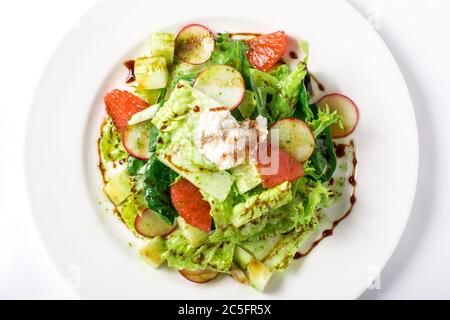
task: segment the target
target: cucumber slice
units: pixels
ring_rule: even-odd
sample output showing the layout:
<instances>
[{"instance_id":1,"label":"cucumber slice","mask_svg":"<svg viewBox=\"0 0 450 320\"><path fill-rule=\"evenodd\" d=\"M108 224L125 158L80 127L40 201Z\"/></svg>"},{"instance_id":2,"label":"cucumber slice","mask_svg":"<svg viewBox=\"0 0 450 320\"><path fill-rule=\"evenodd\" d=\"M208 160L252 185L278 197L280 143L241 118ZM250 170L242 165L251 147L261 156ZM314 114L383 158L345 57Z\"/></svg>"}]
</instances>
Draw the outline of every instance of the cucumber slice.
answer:
<instances>
[{"instance_id":1,"label":"cucumber slice","mask_svg":"<svg viewBox=\"0 0 450 320\"><path fill-rule=\"evenodd\" d=\"M135 228L138 233L145 237L154 238L152 237L163 236L170 234L176 227L176 223L170 225L161 220L157 215L157 214L150 209L145 209L141 216L137 216L135 222Z\"/></svg>"},{"instance_id":2,"label":"cucumber slice","mask_svg":"<svg viewBox=\"0 0 450 320\"><path fill-rule=\"evenodd\" d=\"M261 261L266 258L278 242L280 240L281 236L279 235L275 235L277 236L269 237L267 238L262 240L251 242L247 242L242 244L242 247L246 249L247 251L252 253L255 258L259 261Z\"/></svg>"},{"instance_id":3,"label":"cucumber slice","mask_svg":"<svg viewBox=\"0 0 450 320\"><path fill-rule=\"evenodd\" d=\"M307 124L300 120L295 118L287 118L277 122L272 126L272 130L279 130L279 138L280 148L292 155L296 160L303 163L308 160L314 151L315 147L315 141L313 133Z\"/></svg>"},{"instance_id":4,"label":"cucumber slice","mask_svg":"<svg viewBox=\"0 0 450 320\"><path fill-rule=\"evenodd\" d=\"M155 104L155 105L150 106L142 111L136 113L132 116L128 122L128 125L132 126L143 122L152 119L158 110L159 108L159 104Z\"/></svg>"},{"instance_id":5,"label":"cucumber slice","mask_svg":"<svg viewBox=\"0 0 450 320\"><path fill-rule=\"evenodd\" d=\"M201 25L196 24L192 24L183 28L178 34L175 41L176 49L175 48L176 56L187 63L197 65L205 63L210 59L215 47L215 40L213 35L209 29Z\"/></svg>"},{"instance_id":6,"label":"cucumber slice","mask_svg":"<svg viewBox=\"0 0 450 320\"><path fill-rule=\"evenodd\" d=\"M161 237L155 237L148 242L139 252L141 257L148 263L155 268L157 268L163 264L164 260L162 257L162 253L166 250L165 244L165 240Z\"/></svg>"},{"instance_id":7,"label":"cucumber slice","mask_svg":"<svg viewBox=\"0 0 450 320\"><path fill-rule=\"evenodd\" d=\"M147 160L150 158L151 154L149 146L150 143L151 121L147 121L132 125L128 125L124 130L122 138L122 142L127 152L136 158L143 160Z\"/></svg>"},{"instance_id":8,"label":"cucumber slice","mask_svg":"<svg viewBox=\"0 0 450 320\"><path fill-rule=\"evenodd\" d=\"M259 185L262 181L258 171L256 165L251 163L245 163L230 169L230 171L233 177L237 187L240 193L243 194L254 188Z\"/></svg>"},{"instance_id":9,"label":"cucumber slice","mask_svg":"<svg viewBox=\"0 0 450 320\"><path fill-rule=\"evenodd\" d=\"M210 270L192 270L184 269L179 271L182 276L190 281L197 283L205 283L210 281L216 278L219 274L220 273Z\"/></svg>"},{"instance_id":10,"label":"cucumber slice","mask_svg":"<svg viewBox=\"0 0 450 320\"><path fill-rule=\"evenodd\" d=\"M117 174L105 185L104 190L105 193L115 206L118 206L130 196L132 187L129 179L129 175L124 171Z\"/></svg>"},{"instance_id":11,"label":"cucumber slice","mask_svg":"<svg viewBox=\"0 0 450 320\"><path fill-rule=\"evenodd\" d=\"M172 64L174 60L175 42L175 35L170 33L166 33L156 32L157 33L152 33L151 38L151 52L153 57L159 56L165 58L168 65Z\"/></svg>"},{"instance_id":12,"label":"cucumber slice","mask_svg":"<svg viewBox=\"0 0 450 320\"><path fill-rule=\"evenodd\" d=\"M255 38L259 36L260 36L260 34L242 33L234 33L236 34L231 34L230 38L233 40L250 40Z\"/></svg>"},{"instance_id":13,"label":"cucumber slice","mask_svg":"<svg viewBox=\"0 0 450 320\"><path fill-rule=\"evenodd\" d=\"M247 270L250 283L252 287L253 287L260 292L262 292L268 283L273 273L272 272L266 265L256 260L252 260L249 264Z\"/></svg>"},{"instance_id":14,"label":"cucumber slice","mask_svg":"<svg viewBox=\"0 0 450 320\"><path fill-rule=\"evenodd\" d=\"M134 93L140 98L146 102L150 105L153 105L157 103L160 90L161 89L145 89L135 88Z\"/></svg>"},{"instance_id":15,"label":"cucumber slice","mask_svg":"<svg viewBox=\"0 0 450 320\"><path fill-rule=\"evenodd\" d=\"M135 68L134 70L137 84L139 89L158 89L165 88L167 84L169 76L167 65L166 58L162 57L144 57L136 59L135 64Z\"/></svg>"},{"instance_id":16,"label":"cucumber slice","mask_svg":"<svg viewBox=\"0 0 450 320\"><path fill-rule=\"evenodd\" d=\"M244 80L240 72L235 68L225 65L212 65L199 74L194 84L194 88L202 92L208 96L214 99L223 105L228 107L228 109L233 110L239 106L245 95L245 85Z\"/></svg>"},{"instance_id":17,"label":"cucumber slice","mask_svg":"<svg viewBox=\"0 0 450 320\"><path fill-rule=\"evenodd\" d=\"M179 226L183 235L189 243L191 245L195 247L205 242L208 237L208 234L199 229L196 228L192 226L185 222L185 221L182 217L178 217L177 219L178 223Z\"/></svg>"},{"instance_id":18,"label":"cucumber slice","mask_svg":"<svg viewBox=\"0 0 450 320\"><path fill-rule=\"evenodd\" d=\"M343 128L339 127L339 125L335 124L330 127L331 134L333 138L342 138L347 136L351 134L355 129L357 125L359 118L359 111L355 103L351 99L346 96L337 93L333 93L323 97L318 103L318 106L323 109L327 107L332 111L337 111L343 120Z\"/></svg>"},{"instance_id":19,"label":"cucumber slice","mask_svg":"<svg viewBox=\"0 0 450 320\"><path fill-rule=\"evenodd\" d=\"M248 285L249 283L248 279L244 271L235 263L233 263L229 272L229 273L234 279L240 283Z\"/></svg>"},{"instance_id":20,"label":"cucumber slice","mask_svg":"<svg viewBox=\"0 0 450 320\"><path fill-rule=\"evenodd\" d=\"M239 246L236 246L235 249L234 256L234 260L239 266L242 270L247 270L247 267L251 260L253 260L253 256L248 252L246 250Z\"/></svg>"}]
</instances>

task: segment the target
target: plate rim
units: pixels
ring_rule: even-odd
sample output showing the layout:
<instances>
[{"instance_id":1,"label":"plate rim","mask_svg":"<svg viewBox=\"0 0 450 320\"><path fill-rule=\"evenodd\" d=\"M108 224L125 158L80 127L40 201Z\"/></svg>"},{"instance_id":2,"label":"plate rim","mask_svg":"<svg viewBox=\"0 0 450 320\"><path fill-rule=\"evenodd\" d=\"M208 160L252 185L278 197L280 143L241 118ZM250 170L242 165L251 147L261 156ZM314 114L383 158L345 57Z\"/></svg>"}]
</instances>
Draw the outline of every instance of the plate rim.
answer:
<instances>
[{"instance_id":1,"label":"plate rim","mask_svg":"<svg viewBox=\"0 0 450 320\"><path fill-rule=\"evenodd\" d=\"M408 108L414 122L414 142L412 147L415 154L413 161L414 173L414 184L410 189L408 202L403 205L407 208L408 213L398 230L398 236L392 249L382 263L382 271L395 252L403 235L408 223L414 203L415 195L416 197L419 170L420 154L419 134L418 130L416 112L414 108L414 101L412 100L408 85L398 63L397 62L391 51L378 32L371 27L372 34L383 47L396 67L396 71L402 80L402 83L408 96L409 104ZM32 133L30 129L30 125L35 107L37 97L42 88L41 87L43 81L52 62L53 57L57 54L71 35L77 32L77 28L75 25L67 32L53 51L40 76L34 91L30 109L26 120L25 149L25 160L29 158L28 150L30 150L30 136ZM32 213L32 219L38 231L39 237L43 244L50 258L64 280L64 272L61 267L57 262L56 253L52 251L48 244L48 240L40 224L34 202L31 188L30 173L31 167L28 160L25 163L26 182L27 200L29 201ZM340 0L340 5L347 6L347 9L352 11L364 24L369 24L362 14L352 5L345 1ZM85 13L83 17L93 14L101 5L107 1L103 0L91 6ZM363 288L354 298L360 297L368 288ZM74 291L77 295L81 297L79 292ZM376 275L374 275L372 281L376 279Z\"/></svg>"}]
</instances>

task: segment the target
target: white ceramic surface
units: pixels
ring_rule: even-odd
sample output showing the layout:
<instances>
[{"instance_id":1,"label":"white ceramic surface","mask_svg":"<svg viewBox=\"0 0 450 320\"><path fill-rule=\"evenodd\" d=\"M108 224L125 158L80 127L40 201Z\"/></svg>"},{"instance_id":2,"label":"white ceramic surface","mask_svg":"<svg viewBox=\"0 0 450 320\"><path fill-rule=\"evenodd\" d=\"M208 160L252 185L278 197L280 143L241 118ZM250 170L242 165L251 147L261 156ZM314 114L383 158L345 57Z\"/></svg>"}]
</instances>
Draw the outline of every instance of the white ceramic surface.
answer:
<instances>
[{"instance_id":1,"label":"white ceramic surface","mask_svg":"<svg viewBox=\"0 0 450 320\"><path fill-rule=\"evenodd\" d=\"M219 10L211 6L193 6L181 1L172 1L170 14L155 14L153 2L136 0L132 1L105 1L94 7L60 45L47 68L37 92L29 120L27 138L27 173L29 190L37 224L52 256L61 270L75 270L79 276L79 293L86 298L148 298L157 299L272 298L277 299L330 298L356 298L363 292L386 263L398 242L408 218L415 190L418 157L417 136L414 114L408 92L398 68L386 47L367 22L344 1L297 1L294 10L270 11L255 8L248 2L239 2L239 11L233 10L233 2ZM334 236L324 241L301 263L296 263L281 277L273 280L265 294L259 294L226 278L205 286L196 285L181 280L177 272L155 271L138 260L135 251L129 249L129 235L110 214L105 213L97 203L100 195L95 150L99 122L104 113L102 99L105 92L122 84L126 71L122 66L123 61L143 51L150 32L160 30L174 31L188 22L203 23L215 31L244 31L267 32L282 29L294 37L309 40L311 48L310 70L322 80L328 91L339 91L352 97L360 107L361 119L355 136L358 146L359 169L358 174L358 202L351 216L336 228Z\"/></svg>"}]
</instances>

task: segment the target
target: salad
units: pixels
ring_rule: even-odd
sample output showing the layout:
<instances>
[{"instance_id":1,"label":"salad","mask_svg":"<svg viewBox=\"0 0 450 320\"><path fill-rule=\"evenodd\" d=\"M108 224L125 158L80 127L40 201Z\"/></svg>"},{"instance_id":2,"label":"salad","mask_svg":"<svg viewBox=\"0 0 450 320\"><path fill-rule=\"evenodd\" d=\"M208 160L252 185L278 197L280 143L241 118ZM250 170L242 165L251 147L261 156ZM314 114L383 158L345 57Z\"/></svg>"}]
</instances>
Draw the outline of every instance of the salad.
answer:
<instances>
[{"instance_id":1,"label":"salad","mask_svg":"<svg viewBox=\"0 0 450 320\"><path fill-rule=\"evenodd\" d=\"M317 228L321 218L321 209L328 207L338 196L330 187L337 164L335 139L349 136L358 123L358 109L351 99L341 94L329 94L315 102L314 78L308 70L309 48L306 42L300 40L297 51L286 52L286 34L282 31L269 34L245 34L213 33L202 25L192 24L183 28L177 35L169 33L152 33L151 48L146 55L126 63L130 70L128 90L113 90L105 95L107 116L102 126L99 141L100 166L104 182L103 190L114 206L119 217L135 236L146 241L139 254L155 268L166 264L193 282L206 283L221 274L229 274L242 283L249 284L259 291L263 291L274 272L283 272L289 266L300 247Z\"/></svg>"}]
</instances>

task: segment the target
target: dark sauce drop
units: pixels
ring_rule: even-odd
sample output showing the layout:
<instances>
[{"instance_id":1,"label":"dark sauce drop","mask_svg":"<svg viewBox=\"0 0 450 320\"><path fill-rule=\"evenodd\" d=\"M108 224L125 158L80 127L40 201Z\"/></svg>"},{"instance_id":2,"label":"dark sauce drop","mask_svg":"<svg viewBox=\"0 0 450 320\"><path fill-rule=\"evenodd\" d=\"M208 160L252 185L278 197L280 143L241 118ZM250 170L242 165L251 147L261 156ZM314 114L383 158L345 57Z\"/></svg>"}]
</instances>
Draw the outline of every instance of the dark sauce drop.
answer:
<instances>
[{"instance_id":1,"label":"dark sauce drop","mask_svg":"<svg viewBox=\"0 0 450 320\"><path fill-rule=\"evenodd\" d=\"M348 180L350 184L354 187L355 187L357 183L354 175L352 175Z\"/></svg>"},{"instance_id":2,"label":"dark sauce drop","mask_svg":"<svg viewBox=\"0 0 450 320\"><path fill-rule=\"evenodd\" d=\"M193 110L195 112L199 112L200 111L200 107L197 105L196 105Z\"/></svg>"},{"instance_id":3,"label":"dark sauce drop","mask_svg":"<svg viewBox=\"0 0 450 320\"><path fill-rule=\"evenodd\" d=\"M331 178L329 182L329 185L332 186L333 186L335 181L334 178Z\"/></svg>"},{"instance_id":4,"label":"dark sauce drop","mask_svg":"<svg viewBox=\"0 0 450 320\"><path fill-rule=\"evenodd\" d=\"M337 157L340 158L344 157L346 154L346 145L344 144L339 144L335 146L335 150L336 154Z\"/></svg>"},{"instance_id":5,"label":"dark sauce drop","mask_svg":"<svg viewBox=\"0 0 450 320\"><path fill-rule=\"evenodd\" d=\"M129 60L124 63L124 65L128 70L129 73L127 79L126 78L126 83L130 83L135 81L136 80L134 72L135 62L134 60Z\"/></svg>"},{"instance_id":6,"label":"dark sauce drop","mask_svg":"<svg viewBox=\"0 0 450 320\"><path fill-rule=\"evenodd\" d=\"M289 53L289 57L292 59L298 59L298 54L294 51L290 51Z\"/></svg>"},{"instance_id":7,"label":"dark sauce drop","mask_svg":"<svg viewBox=\"0 0 450 320\"><path fill-rule=\"evenodd\" d=\"M319 90L323 92L324 90L325 92L325 87L314 75L310 73L310 75L313 81L316 82L319 89Z\"/></svg>"},{"instance_id":8,"label":"dark sauce drop","mask_svg":"<svg viewBox=\"0 0 450 320\"><path fill-rule=\"evenodd\" d=\"M330 236L333 235L333 229L330 229L323 231L322 236L322 238L325 238Z\"/></svg>"}]
</instances>

